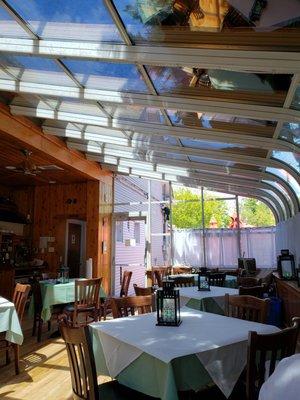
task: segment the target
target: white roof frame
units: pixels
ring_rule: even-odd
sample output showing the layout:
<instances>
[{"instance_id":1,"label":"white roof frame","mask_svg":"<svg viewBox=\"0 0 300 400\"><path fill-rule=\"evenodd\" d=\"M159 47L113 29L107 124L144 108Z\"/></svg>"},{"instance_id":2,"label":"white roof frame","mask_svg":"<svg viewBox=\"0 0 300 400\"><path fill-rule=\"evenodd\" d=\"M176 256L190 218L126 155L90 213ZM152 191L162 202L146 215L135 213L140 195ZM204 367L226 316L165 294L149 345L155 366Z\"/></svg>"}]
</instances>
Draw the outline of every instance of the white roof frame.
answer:
<instances>
[{"instance_id":1,"label":"white roof frame","mask_svg":"<svg viewBox=\"0 0 300 400\"><path fill-rule=\"evenodd\" d=\"M279 107L233 102L224 99L216 98L211 99L180 97L162 95L129 93L76 87L59 86L35 83L6 79L0 79L0 90L11 91L18 93L34 94L46 96L60 96L91 101L98 101L102 104L111 105L136 105L169 109L191 112L206 112L223 114L246 118L287 122L300 122L299 112L296 110Z\"/></svg>"},{"instance_id":2,"label":"white roof frame","mask_svg":"<svg viewBox=\"0 0 300 400\"><path fill-rule=\"evenodd\" d=\"M251 72L294 73L300 72L300 54L296 52L282 51L269 51L218 49L164 46L161 44L158 46L112 44L84 41L51 40L33 39L10 38L0 37L0 51L15 54L24 54L54 58L69 58L86 60L107 61L119 63L135 63L147 65L170 66L180 66L223 69L230 70Z\"/></svg>"}]
</instances>

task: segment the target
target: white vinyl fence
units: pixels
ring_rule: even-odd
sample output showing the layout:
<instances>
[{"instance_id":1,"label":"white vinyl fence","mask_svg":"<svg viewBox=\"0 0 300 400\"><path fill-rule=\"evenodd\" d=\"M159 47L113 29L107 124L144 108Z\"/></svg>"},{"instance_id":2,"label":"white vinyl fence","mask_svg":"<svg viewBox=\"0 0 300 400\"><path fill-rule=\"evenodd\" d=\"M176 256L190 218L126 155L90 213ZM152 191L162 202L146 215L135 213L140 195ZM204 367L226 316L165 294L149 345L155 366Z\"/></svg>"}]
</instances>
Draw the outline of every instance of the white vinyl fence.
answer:
<instances>
[{"instance_id":1,"label":"white vinyl fence","mask_svg":"<svg viewBox=\"0 0 300 400\"><path fill-rule=\"evenodd\" d=\"M233 268L237 267L237 260L239 256L238 245L238 231L231 229L205 229L205 240L206 266L209 267ZM273 268L276 264L275 237L275 227L268 227L266 228L242 228L240 231L241 255L248 257L255 257L258 268ZM204 266L203 235L203 231L199 229L182 229L180 230L174 230L173 238L174 248L174 264L182 264L194 266Z\"/></svg>"}]
</instances>

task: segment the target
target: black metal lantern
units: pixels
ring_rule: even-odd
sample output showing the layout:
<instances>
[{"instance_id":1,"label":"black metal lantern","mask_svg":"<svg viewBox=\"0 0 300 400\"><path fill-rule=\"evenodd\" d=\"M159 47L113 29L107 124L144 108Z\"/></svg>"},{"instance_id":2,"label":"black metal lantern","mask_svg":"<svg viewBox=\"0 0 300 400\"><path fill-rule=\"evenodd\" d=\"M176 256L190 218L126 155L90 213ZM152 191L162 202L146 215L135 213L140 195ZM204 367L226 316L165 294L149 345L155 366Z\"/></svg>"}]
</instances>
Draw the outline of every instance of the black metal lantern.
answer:
<instances>
[{"instance_id":1,"label":"black metal lantern","mask_svg":"<svg viewBox=\"0 0 300 400\"><path fill-rule=\"evenodd\" d=\"M180 296L179 289L174 287L174 281L163 281L163 287L157 290L156 293L157 320L157 326L179 326L182 322L180 318Z\"/></svg>"},{"instance_id":2,"label":"black metal lantern","mask_svg":"<svg viewBox=\"0 0 300 400\"><path fill-rule=\"evenodd\" d=\"M200 271L198 274L198 291L210 291L210 286L208 278L207 280L207 275L203 275ZM205 279L200 279L203 278Z\"/></svg>"},{"instance_id":3,"label":"black metal lantern","mask_svg":"<svg viewBox=\"0 0 300 400\"><path fill-rule=\"evenodd\" d=\"M69 267L62 265L61 265L58 271L59 275L59 282L62 283L68 283L69 281Z\"/></svg>"}]
</instances>

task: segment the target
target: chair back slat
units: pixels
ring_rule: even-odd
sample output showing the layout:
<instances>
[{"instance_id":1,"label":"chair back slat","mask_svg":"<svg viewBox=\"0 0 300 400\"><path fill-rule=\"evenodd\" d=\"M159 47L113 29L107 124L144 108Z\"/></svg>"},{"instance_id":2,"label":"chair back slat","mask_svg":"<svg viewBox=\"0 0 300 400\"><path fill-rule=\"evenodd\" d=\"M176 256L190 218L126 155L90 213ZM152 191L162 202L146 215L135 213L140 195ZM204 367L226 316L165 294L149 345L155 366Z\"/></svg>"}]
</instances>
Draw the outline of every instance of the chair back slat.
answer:
<instances>
[{"instance_id":1,"label":"chair back slat","mask_svg":"<svg viewBox=\"0 0 300 400\"><path fill-rule=\"evenodd\" d=\"M209 273L207 276L208 281L210 286L213 286L224 287L226 274L224 273Z\"/></svg>"},{"instance_id":2,"label":"chair back slat","mask_svg":"<svg viewBox=\"0 0 300 400\"><path fill-rule=\"evenodd\" d=\"M74 399L91 400L98 400L99 396L95 363L92 347L89 331L87 327L76 328L67 326L65 323L60 323L60 329L64 342L65 340L70 367L73 395Z\"/></svg>"},{"instance_id":3,"label":"chair back slat","mask_svg":"<svg viewBox=\"0 0 300 400\"><path fill-rule=\"evenodd\" d=\"M225 315L231 317L247 320L255 322L266 323L267 319L270 302L270 299L264 299L264 300L251 296L231 296L225 293Z\"/></svg>"},{"instance_id":4,"label":"chair back slat","mask_svg":"<svg viewBox=\"0 0 300 400\"><path fill-rule=\"evenodd\" d=\"M134 296L115 298L111 298L112 310L113 318L117 318L126 317L130 315L150 313L154 310L154 299L153 295L148 295L146 296Z\"/></svg>"},{"instance_id":5,"label":"chair back slat","mask_svg":"<svg viewBox=\"0 0 300 400\"><path fill-rule=\"evenodd\" d=\"M246 384L246 400L257 400L258 398L259 391L266 378L270 376L274 371L276 367L276 363L283 358L288 357L294 354L296 348L300 325L300 317L292 319L293 326L276 333L270 334L257 334L257 332L249 332L248 343L247 365Z\"/></svg>"},{"instance_id":6,"label":"chair back slat","mask_svg":"<svg viewBox=\"0 0 300 400\"><path fill-rule=\"evenodd\" d=\"M138 296L142 296L151 295L153 292L151 287L146 288L137 286L137 284L133 284L134 289L135 291L135 295Z\"/></svg>"},{"instance_id":7,"label":"chair back slat","mask_svg":"<svg viewBox=\"0 0 300 400\"><path fill-rule=\"evenodd\" d=\"M153 275L154 273L154 283L155 281L158 286L158 287L162 287L163 285L163 276L164 276L162 272L158 270L154 270Z\"/></svg>"},{"instance_id":8,"label":"chair back slat","mask_svg":"<svg viewBox=\"0 0 300 400\"><path fill-rule=\"evenodd\" d=\"M25 307L31 287L30 285L17 283L15 287L13 298L13 302L15 306L18 317L21 324L23 318Z\"/></svg>"},{"instance_id":9,"label":"chair back slat","mask_svg":"<svg viewBox=\"0 0 300 400\"><path fill-rule=\"evenodd\" d=\"M125 296L129 295L128 294L129 287L132 275L132 271L126 271L126 269L123 273L122 282L120 292L120 297Z\"/></svg>"},{"instance_id":10,"label":"chair back slat","mask_svg":"<svg viewBox=\"0 0 300 400\"><path fill-rule=\"evenodd\" d=\"M100 285L101 287L102 278L96 278L92 279L80 280L75 280L75 297L74 308L76 309L89 308L98 307L99 301Z\"/></svg>"}]
</instances>

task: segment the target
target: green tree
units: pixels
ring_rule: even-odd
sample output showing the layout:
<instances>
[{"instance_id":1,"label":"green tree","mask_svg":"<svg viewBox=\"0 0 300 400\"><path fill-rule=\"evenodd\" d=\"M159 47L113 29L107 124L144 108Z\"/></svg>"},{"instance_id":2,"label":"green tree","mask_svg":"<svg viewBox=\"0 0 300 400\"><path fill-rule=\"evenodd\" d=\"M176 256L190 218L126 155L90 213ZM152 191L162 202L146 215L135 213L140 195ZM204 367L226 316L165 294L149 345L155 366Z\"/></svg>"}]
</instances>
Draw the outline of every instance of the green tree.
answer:
<instances>
[{"instance_id":1,"label":"green tree","mask_svg":"<svg viewBox=\"0 0 300 400\"><path fill-rule=\"evenodd\" d=\"M240 207L240 213L242 222L246 223L246 224L258 227L269 226L275 226L275 221L274 216L270 209L263 203L253 198L246 198L241 200Z\"/></svg>"},{"instance_id":2,"label":"green tree","mask_svg":"<svg viewBox=\"0 0 300 400\"><path fill-rule=\"evenodd\" d=\"M172 209L172 223L178 228L202 228L202 215L201 196L185 188L174 191L174 200L180 200L183 202L174 203ZM225 200L214 200L205 194L204 201L205 228L210 228L210 223L212 216L216 220L219 228L224 228L228 226L230 220L228 207Z\"/></svg>"}]
</instances>

